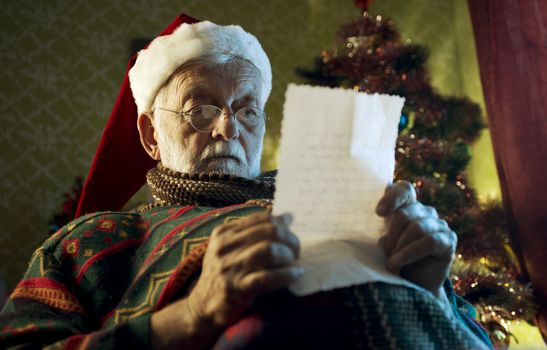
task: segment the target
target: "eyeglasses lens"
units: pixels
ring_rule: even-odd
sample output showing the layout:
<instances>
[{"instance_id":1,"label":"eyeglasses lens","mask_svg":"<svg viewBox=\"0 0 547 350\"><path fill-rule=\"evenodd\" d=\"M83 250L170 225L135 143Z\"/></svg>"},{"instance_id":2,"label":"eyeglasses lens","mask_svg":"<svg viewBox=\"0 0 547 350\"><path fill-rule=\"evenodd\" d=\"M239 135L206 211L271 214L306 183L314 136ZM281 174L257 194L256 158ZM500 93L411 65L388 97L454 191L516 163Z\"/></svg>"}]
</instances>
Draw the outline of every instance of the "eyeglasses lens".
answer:
<instances>
[{"instance_id":1,"label":"eyeglasses lens","mask_svg":"<svg viewBox=\"0 0 547 350\"><path fill-rule=\"evenodd\" d=\"M192 126L200 131L209 131L214 129L223 113L221 109L212 105L201 105L191 110L189 114ZM264 113L259 109L252 107L243 107L236 112L235 115L238 121L246 127L255 127L264 121Z\"/></svg>"}]
</instances>

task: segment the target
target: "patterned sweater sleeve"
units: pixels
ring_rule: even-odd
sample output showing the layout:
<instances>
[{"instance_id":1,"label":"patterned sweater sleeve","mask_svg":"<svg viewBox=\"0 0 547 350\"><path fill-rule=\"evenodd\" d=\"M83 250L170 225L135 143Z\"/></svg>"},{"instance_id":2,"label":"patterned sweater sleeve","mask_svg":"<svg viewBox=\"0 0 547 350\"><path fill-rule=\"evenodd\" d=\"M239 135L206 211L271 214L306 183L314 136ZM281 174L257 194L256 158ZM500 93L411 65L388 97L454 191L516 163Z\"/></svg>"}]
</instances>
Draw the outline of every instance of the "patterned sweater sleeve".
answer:
<instances>
[{"instance_id":1,"label":"patterned sweater sleeve","mask_svg":"<svg viewBox=\"0 0 547 350\"><path fill-rule=\"evenodd\" d=\"M106 329L102 329L99 320L94 319L80 298L71 273L66 268L59 257L59 246L63 244L63 232L58 232L44 243L33 255L25 276L13 291L0 314L0 348L27 348L84 349L149 348L149 327L150 315L139 317Z\"/></svg>"},{"instance_id":2,"label":"patterned sweater sleeve","mask_svg":"<svg viewBox=\"0 0 547 350\"><path fill-rule=\"evenodd\" d=\"M457 318L473 333L493 350L494 348L486 330L477 319L476 309L464 299L456 294L453 289L452 285L448 279L446 279L443 285L452 309Z\"/></svg>"}]
</instances>

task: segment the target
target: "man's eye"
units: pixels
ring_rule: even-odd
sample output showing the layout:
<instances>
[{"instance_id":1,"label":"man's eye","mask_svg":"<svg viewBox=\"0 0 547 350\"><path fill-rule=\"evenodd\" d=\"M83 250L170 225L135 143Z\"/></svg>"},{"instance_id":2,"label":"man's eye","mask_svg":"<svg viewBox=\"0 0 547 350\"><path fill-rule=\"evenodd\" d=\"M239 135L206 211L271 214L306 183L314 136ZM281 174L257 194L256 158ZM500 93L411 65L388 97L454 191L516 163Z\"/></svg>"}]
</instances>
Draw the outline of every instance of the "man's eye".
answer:
<instances>
[{"instance_id":1,"label":"man's eye","mask_svg":"<svg viewBox=\"0 0 547 350\"><path fill-rule=\"evenodd\" d=\"M195 114L205 119L213 119L219 116L221 112L221 111L218 107L210 105L203 105L196 108L200 111Z\"/></svg>"},{"instance_id":2,"label":"man's eye","mask_svg":"<svg viewBox=\"0 0 547 350\"><path fill-rule=\"evenodd\" d=\"M257 112L254 109L250 108L246 108L245 107L244 112L245 117L249 118L253 118L258 116Z\"/></svg>"},{"instance_id":3,"label":"man's eye","mask_svg":"<svg viewBox=\"0 0 547 350\"><path fill-rule=\"evenodd\" d=\"M196 107L191 109L191 114L194 115L199 115L203 113L203 109L200 105L200 107Z\"/></svg>"}]
</instances>

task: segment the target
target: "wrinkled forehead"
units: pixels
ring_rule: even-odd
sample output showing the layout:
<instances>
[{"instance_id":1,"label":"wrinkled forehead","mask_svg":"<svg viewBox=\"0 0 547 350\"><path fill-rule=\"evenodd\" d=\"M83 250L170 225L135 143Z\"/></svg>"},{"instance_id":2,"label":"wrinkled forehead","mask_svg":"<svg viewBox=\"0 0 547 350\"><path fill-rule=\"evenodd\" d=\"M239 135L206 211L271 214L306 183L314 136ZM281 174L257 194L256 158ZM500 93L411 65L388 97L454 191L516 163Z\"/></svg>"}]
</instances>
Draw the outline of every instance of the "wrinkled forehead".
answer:
<instances>
[{"instance_id":1,"label":"wrinkled forehead","mask_svg":"<svg viewBox=\"0 0 547 350\"><path fill-rule=\"evenodd\" d=\"M192 62L183 66L176 71L165 86L163 100L169 99L173 102L180 104L178 107L182 108L184 103L190 99L199 100L203 100L203 103L213 103L215 99L219 103L223 103L226 99L242 100L250 100L261 107L266 103L260 100L262 85L262 81L259 70L248 61L241 59L235 59L224 63L206 64L199 62Z\"/></svg>"}]
</instances>

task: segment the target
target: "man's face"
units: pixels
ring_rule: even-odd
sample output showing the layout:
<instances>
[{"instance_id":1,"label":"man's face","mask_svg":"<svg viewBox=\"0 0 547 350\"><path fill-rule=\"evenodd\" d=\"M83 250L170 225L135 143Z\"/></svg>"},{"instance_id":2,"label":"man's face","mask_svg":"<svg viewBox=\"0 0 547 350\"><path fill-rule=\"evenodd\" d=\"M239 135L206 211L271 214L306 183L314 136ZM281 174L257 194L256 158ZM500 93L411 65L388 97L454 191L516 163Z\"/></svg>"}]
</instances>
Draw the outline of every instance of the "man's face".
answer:
<instances>
[{"instance_id":1,"label":"man's face","mask_svg":"<svg viewBox=\"0 0 547 350\"><path fill-rule=\"evenodd\" d=\"M261 81L254 67L245 61L237 61L212 67L198 67L183 71L173 78L163 91L156 98L153 124L155 131L154 136L158 143L160 159L165 166L176 171L190 173L205 173L216 172L248 178L256 178L260 172L260 162L265 125L261 123L258 127L252 129L244 126L232 115L242 107L250 106L263 109L264 101L259 101ZM191 124L175 113L158 109L158 107L178 111L188 111L199 105L211 105L218 106L224 114L211 132L200 132L194 129Z\"/></svg>"}]
</instances>

